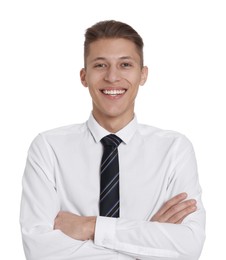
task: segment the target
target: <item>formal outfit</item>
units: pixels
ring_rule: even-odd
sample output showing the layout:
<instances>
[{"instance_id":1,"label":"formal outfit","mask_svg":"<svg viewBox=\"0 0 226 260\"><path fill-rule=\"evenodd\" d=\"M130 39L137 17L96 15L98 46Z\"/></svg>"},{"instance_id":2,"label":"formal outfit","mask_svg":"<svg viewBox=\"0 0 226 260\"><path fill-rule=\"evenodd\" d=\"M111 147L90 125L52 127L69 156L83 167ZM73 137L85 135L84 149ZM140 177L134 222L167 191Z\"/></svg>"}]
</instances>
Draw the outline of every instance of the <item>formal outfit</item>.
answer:
<instances>
[{"instance_id":1,"label":"formal outfit","mask_svg":"<svg viewBox=\"0 0 226 260\"><path fill-rule=\"evenodd\" d=\"M104 260L148 259L153 260L198 260L205 238L205 212L201 200L201 190L198 178L196 162L194 151L190 141L184 136L176 132L162 130L154 127L138 124L136 117L125 127L115 134L122 140L118 148L120 200L119 217L100 216L100 182L101 160L103 153L102 137L111 134L99 125L91 114L87 122L59 128L39 134L32 143L29 149L23 180L23 188L20 219L25 255L28 260L75 260L79 259ZM59 211L66 211L83 216L97 216L94 241L81 241L70 238L58 230L53 230L54 220ZM186 217L182 224L175 224L151 222L151 218L167 200L182 192L187 192L189 198L197 199L198 210Z\"/></svg>"}]
</instances>

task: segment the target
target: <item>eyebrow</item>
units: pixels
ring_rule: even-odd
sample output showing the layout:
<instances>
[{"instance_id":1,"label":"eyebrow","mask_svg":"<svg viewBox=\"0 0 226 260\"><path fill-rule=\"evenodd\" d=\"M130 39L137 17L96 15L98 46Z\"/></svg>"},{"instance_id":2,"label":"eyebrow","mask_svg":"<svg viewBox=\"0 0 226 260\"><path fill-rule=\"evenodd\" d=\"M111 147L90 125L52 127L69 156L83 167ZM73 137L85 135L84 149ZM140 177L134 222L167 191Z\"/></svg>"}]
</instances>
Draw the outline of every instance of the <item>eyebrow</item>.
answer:
<instances>
[{"instance_id":1,"label":"eyebrow","mask_svg":"<svg viewBox=\"0 0 226 260\"><path fill-rule=\"evenodd\" d=\"M120 59L118 60L135 60L130 56L122 56L118 58ZM101 57L97 57L92 60L92 62L98 61L101 60L109 60L107 58L103 57L99 56Z\"/></svg>"}]
</instances>

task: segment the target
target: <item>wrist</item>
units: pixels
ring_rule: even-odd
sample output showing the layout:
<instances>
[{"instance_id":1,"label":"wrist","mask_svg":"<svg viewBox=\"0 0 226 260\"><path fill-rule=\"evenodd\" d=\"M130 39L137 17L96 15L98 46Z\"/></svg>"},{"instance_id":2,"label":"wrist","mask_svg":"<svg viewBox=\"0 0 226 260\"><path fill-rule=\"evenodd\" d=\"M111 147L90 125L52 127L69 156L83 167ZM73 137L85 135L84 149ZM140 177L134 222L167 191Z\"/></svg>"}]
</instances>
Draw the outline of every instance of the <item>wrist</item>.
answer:
<instances>
[{"instance_id":1,"label":"wrist","mask_svg":"<svg viewBox=\"0 0 226 260\"><path fill-rule=\"evenodd\" d=\"M96 217L89 217L87 224L87 231L89 235L89 239L92 240L94 240L95 229L96 223Z\"/></svg>"}]
</instances>

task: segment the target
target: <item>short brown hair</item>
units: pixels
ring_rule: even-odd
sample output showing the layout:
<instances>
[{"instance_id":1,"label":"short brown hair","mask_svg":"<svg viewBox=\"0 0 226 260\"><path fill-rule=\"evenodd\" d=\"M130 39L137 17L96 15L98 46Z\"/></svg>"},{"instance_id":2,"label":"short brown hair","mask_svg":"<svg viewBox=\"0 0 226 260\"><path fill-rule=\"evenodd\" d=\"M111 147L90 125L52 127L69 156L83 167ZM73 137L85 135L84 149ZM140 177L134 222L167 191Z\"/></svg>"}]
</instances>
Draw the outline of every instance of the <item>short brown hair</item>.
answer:
<instances>
[{"instance_id":1,"label":"short brown hair","mask_svg":"<svg viewBox=\"0 0 226 260\"><path fill-rule=\"evenodd\" d=\"M131 41L136 45L138 53L140 57L141 61L141 67L143 67L143 41L140 35L129 25L125 23L119 21L111 20L107 20L105 21L101 21L95 24L86 30L85 36L84 47L84 62L86 66L86 59L88 55L89 51L89 46L91 43L96 41L100 39L119 38L123 38Z\"/></svg>"}]
</instances>

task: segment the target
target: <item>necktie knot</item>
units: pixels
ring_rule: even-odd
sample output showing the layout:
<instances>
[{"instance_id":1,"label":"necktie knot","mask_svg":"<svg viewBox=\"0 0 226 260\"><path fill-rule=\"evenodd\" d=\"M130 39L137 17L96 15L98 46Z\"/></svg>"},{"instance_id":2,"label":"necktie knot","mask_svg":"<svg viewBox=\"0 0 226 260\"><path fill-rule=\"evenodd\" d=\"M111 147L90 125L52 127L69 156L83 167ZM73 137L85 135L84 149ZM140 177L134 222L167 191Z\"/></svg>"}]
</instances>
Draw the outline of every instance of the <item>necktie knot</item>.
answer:
<instances>
[{"instance_id":1,"label":"necktie knot","mask_svg":"<svg viewBox=\"0 0 226 260\"><path fill-rule=\"evenodd\" d=\"M101 143L105 146L103 147L108 146L118 147L119 145L122 141L119 137L113 134L110 134L106 136L101 139Z\"/></svg>"}]
</instances>

